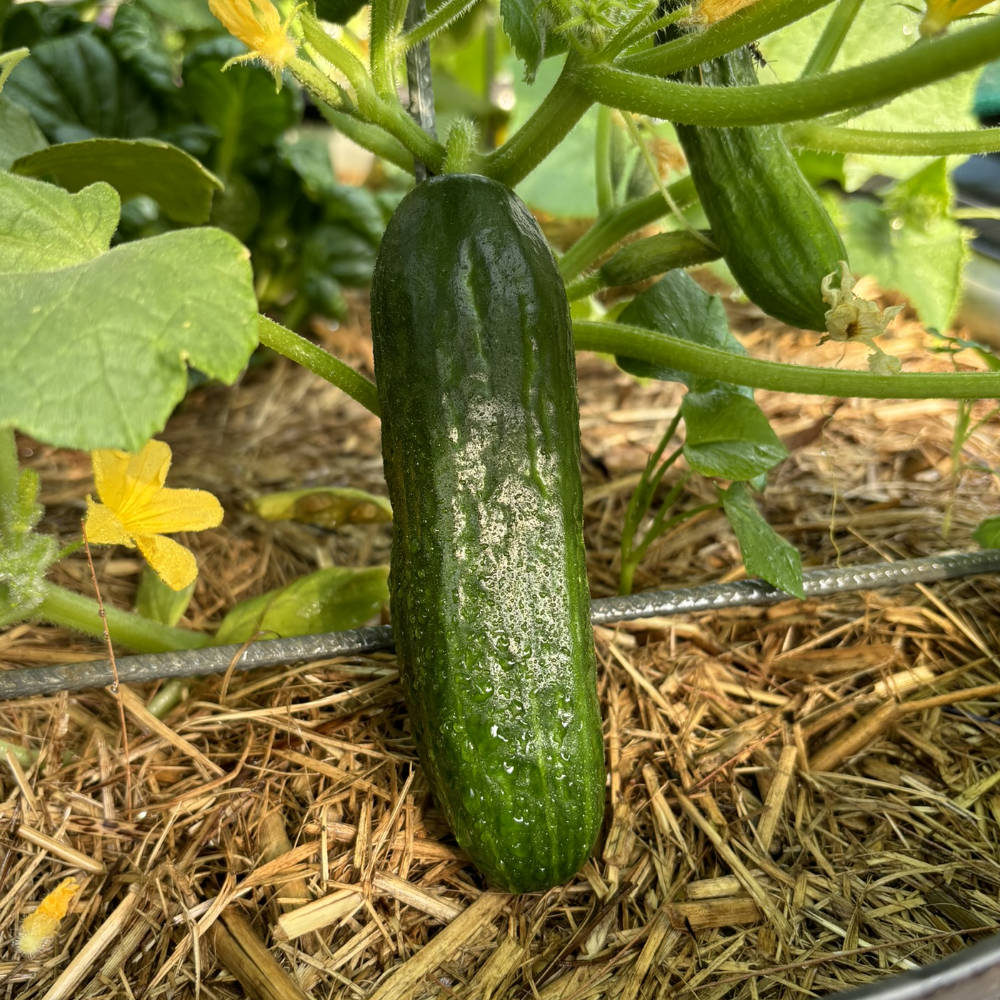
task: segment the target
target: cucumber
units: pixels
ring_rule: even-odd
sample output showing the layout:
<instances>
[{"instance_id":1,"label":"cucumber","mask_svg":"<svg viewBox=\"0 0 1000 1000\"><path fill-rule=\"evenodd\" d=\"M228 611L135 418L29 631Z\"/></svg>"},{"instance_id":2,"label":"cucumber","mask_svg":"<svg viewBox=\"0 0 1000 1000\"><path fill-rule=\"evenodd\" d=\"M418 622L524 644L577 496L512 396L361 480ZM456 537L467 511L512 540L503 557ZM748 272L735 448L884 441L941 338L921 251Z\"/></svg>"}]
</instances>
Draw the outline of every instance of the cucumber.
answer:
<instances>
[{"instance_id":1,"label":"cucumber","mask_svg":"<svg viewBox=\"0 0 1000 1000\"><path fill-rule=\"evenodd\" d=\"M731 272L748 298L769 314L793 326L820 331L826 330L825 313L828 307L821 294L821 279L832 273L840 273L839 262L848 258L839 234L815 190L805 178L777 127L769 125L729 128L711 128L679 124L675 127L711 230L713 242L719 247ZM712 86L749 86L758 83L752 53L745 47L695 67L684 79Z\"/></svg>"},{"instance_id":2,"label":"cucumber","mask_svg":"<svg viewBox=\"0 0 1000 1000\"><path fill-rule=\"evenodd\" d=\"M371 310L376 379L381 410L384 467L394 514L390 580L390 607L403 689L423 766L455 837L490 882L512 893L543 889L565 882L581 867L595 842L604 814L605 767L583 542L579 433L574 358L566 294L550 250L530 212L505 186L477 175L448 174L423 181L404 198L386 228L373 273Z\"/></svg>"}]
</instances>

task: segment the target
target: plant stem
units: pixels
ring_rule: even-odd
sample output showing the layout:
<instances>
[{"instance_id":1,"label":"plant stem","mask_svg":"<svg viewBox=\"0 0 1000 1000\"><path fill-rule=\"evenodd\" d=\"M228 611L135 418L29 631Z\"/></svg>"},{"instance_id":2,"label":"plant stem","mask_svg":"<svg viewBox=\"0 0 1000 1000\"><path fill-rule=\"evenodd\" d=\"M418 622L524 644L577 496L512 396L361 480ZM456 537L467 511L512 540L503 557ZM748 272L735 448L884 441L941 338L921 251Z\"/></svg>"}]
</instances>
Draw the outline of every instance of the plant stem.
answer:
<instances>
[{"instance_id":1,"label":"plant stem","mask_svg":"<svg viewBox=\"0 0 1000 1000\"><path fill-rule=\"evenodd\" d=\"M12 516L16 509L19 490L20 475L16 442L14 431L12 427L0 427L0 503L3 507L0 511L0 526L9 512Z\"/></svg>"},{"instance_id":2,"label":"plant stem","mask_svg":"<svg viewBox=\"0 0 1000 1000\"><path fill-rule=\"evenodd\" d=\"M974 27L930 41L922 42L889 57L834 73L786 83L743 87L707 87L651 78L608 66L576 67L571 74L573 81L600 103L682 123L707 126L737 126L794 121L849 108L870 105L980 65L995 58L1000 48L1000 18L991 18Z\"/></svg>"},{"instance_id":3,"label":"plant stem","mask_svg":"<svg viewBox=\"0 0 1000 1000\"><path fill-rule=\"evenodd\" d=\"M476 4L479 0L445 0L421 22L415 25L403 34L398 40L396 47L401 51L405 51L409 49L423 41L428 40L452 22L464 14Z\"/></svg>"},{"instance_id":4,"label":"plant stem","mask_svg":"<svg viewBox=\"0 0 1000 1000\"><path fill-rule=\"evenodd\" d=\"M305 40L321 57L329 62L344 75L354 90L360 103L363 92L373 90L365 65L343 45L330 35L312 14L305 12L299 17ZM298 64L301 60L294 59L288 64L298 76Z\"/></svg>"},{"instance_id":5,"label":"plant stem","mask_svg":"<svg viewBox=\"0 0 1000 1000\"><path fill-rule=\"evenodd\" d=\"M381 159L388 161L408 172L413 171L413 154L394 137L379 127L348 112L321 102L319 108L324 117L339 131L362 147L372 152Z\"/></svg>"},{"instance_id":6,"label":"plant stem","mask_svg":"<svg viewBox=\"0 0 1000 1000\"><path fill-rule=\"evenodd\" d=\"M863 371L793 365L745 357L638 327L614 322L576 321L574 325L575 348L625 356L654 364L672 367L736 384L788 392L843 397L916 399L921 398L977 399L1000 397L1000 372L908 373L885 376Z\"/></svg>"},{"instance_id":7,"label":"plant stem","mask_svg":"<svg viewBox=\"0 0 1000 1000\"><path fill-rule=\"evenodd\" d=\"M407 6L406 0L373 0L371 7L370 36L370 61L372 77L376 91L381 97L388 99L394 97L396 93L394 73L394 43L401 29Z\"/></svg>"},{"instance_id":8,"label":"plant stem","mask_svg":"<svg viewBox=\"0 0 1000 1000\"><path fill-rule=\"evenodd\" d=\"M598 213L602 215L612 209L614 204L614 188L612 176L612 136L613 132L612 109L600 105L598 109L595 142L595 179Z\"/></svg>"},{"instance_id":9,"label":"plant stem","mask_svg":"<svg viewBox=\"0 0 1000 1000\"><path fill-rule=\"evenodd\" d=\"M212 638L204 633L162 624L132 613L105 605L106 622L111 639L139 652L160 652L200 648L208 645ZM42 602L32 613L32 617L74 629L95 638L104 639L104 627L96 601L46 581L43 583L44 595Z\"/></svg>"},{"instance_id":10,"label":"plant stem","mask_svg":"<svg viewBox=\"0 0 1000 1000\"><path fill-rule=\"evenodd\" d=\"M983 154L1000 151L1000 127L971 130L912 132L861 129L829 126L813 122L785 126L782 131L785 139L792 146L837 153L867 153L908 156L942 156L956 154Z\"/></svg>"},{"instance_id":11,"label":"plant stem","mask_svg":"<svg viewBox=\"0 0 1000 1000\"><path fill-rule=\"evenodd\" d=\"M711 232L699 233L700 237L686 231L657 234L626 245L605 262L595 274L577 280L567 286L567 295L572 300L591 294L603 287L630 285L677 268L685 268L717 259L722 255L710 243Z\"/></svg>"},{"instance_id":12,"label":"plant stem","mask_svg":"<svg viewBox=\"0 0 1000 1000\"><path fill-rule=\"evenodd\" d=\"M375 415L380 414L375 385L352 368L312 342L265 316L259 316L259 331L260 343L311 371L346 393Z\"/></svg>"},{"instance_id":13,"label":"plant stem","mask_svg":"<svg viewBox=\"0 0 1000 1000\"><path fill-rule=\"evenodd\" d=\"M528 120L499 148L488 155L483 163L483 173L512 188L533 170L563 139L592 104L592 100L571 82L572 68L576 62L572 55L567 59L559 78Z\"/></svg>"},{"instance_id":14,"label":"plant stem","mask_svg":"<svg viewBox=\"0 0 1000 1000\"><path fill-rule=\"evenodd\" d=\"M830 16L807 62L800 75L804 78L826 72L830 69L862 4L862 0L840 0Z\"/></svg>"},{"instance_id":15,"label":"plant stem","mask_svg":"<svg viewBox=\"0 0 1000 1000\"><path fill-rule=\"evenodd\" d=\"M636 54L624 57L618 64L623 69L660 76L667 76L684 70L755 40L808 15L828 4L832 0L759 0L700 32L696 32Z\"/></svg>"},{"instance_id":16,"label":"plant stem","mask_svg":"<svg viewBox=\"0 0 1000 1000\"><path fill-rule=\"evenodd\" d=\"M594 224L559 260L559 268L564 281L570 281L589 267L610 248L634 231L655 221L667 213L670 207L659 191L649 195L626 203L598 219ZM669 186L667 190L675 205L682 208L694 202L696 197L693 181L687 176Z\"/></svg>"}]
</instances>

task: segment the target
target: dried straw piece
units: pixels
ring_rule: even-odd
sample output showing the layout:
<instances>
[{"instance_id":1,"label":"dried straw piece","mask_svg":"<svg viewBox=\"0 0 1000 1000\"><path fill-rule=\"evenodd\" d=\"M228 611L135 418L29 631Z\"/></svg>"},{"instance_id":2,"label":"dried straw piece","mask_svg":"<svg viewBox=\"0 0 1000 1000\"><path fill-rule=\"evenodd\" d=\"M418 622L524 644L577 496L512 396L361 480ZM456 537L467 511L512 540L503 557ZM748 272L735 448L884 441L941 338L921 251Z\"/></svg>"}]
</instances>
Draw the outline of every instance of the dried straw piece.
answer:
<instances>
[{"instance_id":1,"label":"dried straw piece","mask_svg":"<svg viewBox=\"0 0 1000 1000\"><path fill-rule=\"evenodd\" d=\"M755 835L759 846L766 854L771 851L773 841L784 803L792 782L798 751L794 744L786 744L782 749L759 820L755 828Z\"/></svg>"},{"instance_id":2,"label":"dried straw piece","mask_svg":"<svg viewBox=\"0 0 1000 1000\"><path fill-rule=\"evenodd\" d=\"M656 912L646 929L647 935L643 947L636 960L621 981L621 991L618 995L619 1000L635 1000L642 984L661 951L666 951L667 938L675 924L672 919L670 911L671 907L667 905ZM678 935L672 935L670 940L675 940ZM689 905L705 905L703 904L685 904Z\"/></svg>"},{"instance_id":3,"label":"dried straw piece","mask_svg":"<svg viewBox=\"0 0 1000 1000\"><path fill-rule=\"evenodd\" d=\"M308 933L341 921L347 918L363 905L364 897L359 889L343 888L283 914L276 920L275 935L278 940L289 941Z\"/></svg>"},{"instance_id":4,"label":"dried straw piece","mask_svg":"<svg viewBox=\"0 0 1000 1000\"><path fill-rule=\"evenodd\" d=\"M464 1000L490 1000L503 989L506 982L511 979L529 957L526 948L509 935L504 937L477 971L461 995Z\"/></svg>"},{"instance_id":5,"label":"dried straw piece","mask_svg":"<svg viewBox=\"0 0 1000 1000\"><path fill-rule=\"evenodd\" d=\"M833 771L844 761L884 734L885 729L900 715L898 702L891 701L884 703L873 711L865 715L830 744L815 753L810 760L809 767L811 771Z\"/></svg>"},{"instance_id":6,"label":"dried straw piece","mask_svg":"<svg viewBox=\"0 0 1000 1000\"><path fill-rule=\"evenodd\" d=\"M759 923L762 917L760 909L750 896L732 896L721 898L665 904L664 911L671 927L680 930L694 931Z\"/></svg>"},{"instance_id":7,"label":"dried straw piece","mask_svg":"<svg viewBox=\"0 0 1000 1000\"><path fill-rule=\"evenodd\" d=\"M82 870L95 874L104 874L106 870L105 866L98 861L51 837L31 827L22 824L17 827L17 835L23 839L43 849L52 855Z\"/></svg>"},{"instance_id":8,"label":"dried straw piece","mask_svg":"<svg viewBox=\"0 0 1000 1000\"><path fill-rule=\"evenodd\" d=\"M153 733L196 762L199 766L217 777L224 776L224 770L206 757L194 744L180 736L176 732L147 710L141 698L126 685L119 685L119 694L124 708L143 728Z\"/></svg>"},{"instance_id":9,"label":"dried straw piece","mask_svg":"<svg viewBox=\"0 0 1000 1000\"><path fill-rule=\"evenodd\" d=\"M443 962L454 956L458 949L489 924L510 899L509 895L493 892L485 892L440 932L426 945L395 970L371 996L368 1000L410 1000L421 980Z\"/></svg>"},{"instance_id":10,"label":"dried straw piece","mask_svg":"<svg viewBox=\"0 0 1000 1000\"><path fill-rule=\"evenodd\" d=\"M309 996L294 982L284 968L280 965L243 916L234 907L227 907L210 929L209 935L219 960L244 988L252 1000L310 1000Z\"/></svg>"}]
</instances>

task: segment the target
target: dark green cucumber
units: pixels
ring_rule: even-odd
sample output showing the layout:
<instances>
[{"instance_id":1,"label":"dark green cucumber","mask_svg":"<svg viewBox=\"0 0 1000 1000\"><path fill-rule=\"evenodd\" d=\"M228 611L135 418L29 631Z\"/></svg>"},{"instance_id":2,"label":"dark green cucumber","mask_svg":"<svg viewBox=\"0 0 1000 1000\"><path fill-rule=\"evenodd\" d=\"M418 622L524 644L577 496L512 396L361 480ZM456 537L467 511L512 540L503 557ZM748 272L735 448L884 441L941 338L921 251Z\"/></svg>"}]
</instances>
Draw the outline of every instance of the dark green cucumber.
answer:
<instances>
[{"instance_id":1,"label":"dark green cucumber","mask_svg":"<svg viewBox=\"0 0 1000 1000\"><path fill-rule=\"evenodd\" d=\"M583 543L578 412L570 321L565 291L547 242L523 204L506 187L477 175L449 174L423 181L404 198L385 231L372 279L372 325L385 471L394 515L389 599L402 683L423 764L457 840L489 880L510 892L544 889L565 881L579 869L593 846L603 818L605 769Z\"/></svg>"},{"instance_id":2,"label":"dark green cucumber","mask_svg":"<svg viewBox=\"0 0 1000 1000\"><path fill-rule=\"evenodd\" d=\"M832 273L840 274L839 262L848 258L840 236L815 190L805 178L776 125L719 129L679 124L675 127L715 241L743 292L765 312L793 326L822 331L826 329L824 315L828 307L821 295L821 279ZM751 52L745 47L695 67L684 78L712 86L749 86L758 83Z\"/></svg>"}]
</instances>

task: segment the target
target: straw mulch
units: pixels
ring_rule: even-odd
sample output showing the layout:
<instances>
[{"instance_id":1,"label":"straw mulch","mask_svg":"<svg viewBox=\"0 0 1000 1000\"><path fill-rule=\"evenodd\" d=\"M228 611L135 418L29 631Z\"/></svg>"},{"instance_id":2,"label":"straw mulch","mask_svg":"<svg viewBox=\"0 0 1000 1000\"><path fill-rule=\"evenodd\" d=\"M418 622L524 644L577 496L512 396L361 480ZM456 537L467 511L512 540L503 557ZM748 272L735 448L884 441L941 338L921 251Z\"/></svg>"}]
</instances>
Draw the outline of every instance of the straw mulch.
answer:
<instances>
[{"instance_id":1,"label":"straw mulch","mask_svg":"<svg viewBox=\"0 0 1000 1000\"><path fill-rule=\"evenodd\" d=\"M928 586L633 623L596 631L608 764L608 820L591 859L571 884L517 899L489 890L456 847L427 793L389 655L189 681L180 702L164 714L150 699L158 688L53 696L0 705L0 738L28 753L0 756L0 998L268 998L623 1000L815 997L931 962L1000 929L1000 580L981 577ZM323 564L374 564L388 558L386 526L356 526L334 533L260 521L246 511L247 498L270 489L329 483L382 490L377 421L310 375L281 362L253 368L237 389L199 388L176 414L164 436L175 448L171 484L211 488L228 509L223 528L189 538L202 570L187 624L209 628L236 602ZM955 403L850 401L761 393L757 396L793 453L772 477L763 503L770 521L814 566L876 561L969 547L975 523L998 512L998 467L1000 422L993 417L954 458ZM638 384L595 357L580 358L588 550L595 595L615 591L621 516L635 479L680 397L675 386ZM659 540L637 576L637 589L736 577L740 553L721 517L712 513ZM70 539L90 485L87 457L23 443L25 457L43 476L48 529ZM21 666L103 656L102 646L50 627L21 625L0 636L0 663ZM743 315L746 342L758 356L860 367L865 356ZM70 875L80 884L50 946L27 960L14 947L21 923L43 897ZM104 600L128 606L140 567L130 552L101 550L95 563ZM888 348L927 367L950 364L922 353L919 326L899 321ZM320 336L362 366L368 362L363 322ZM86 563L75 555L57 570L60 582L88 589Z\"/></svg>"}]
</instances>

